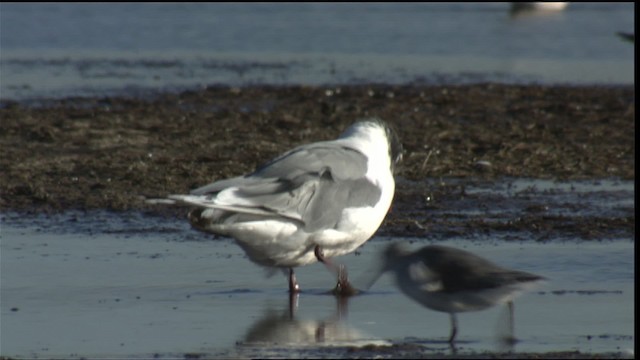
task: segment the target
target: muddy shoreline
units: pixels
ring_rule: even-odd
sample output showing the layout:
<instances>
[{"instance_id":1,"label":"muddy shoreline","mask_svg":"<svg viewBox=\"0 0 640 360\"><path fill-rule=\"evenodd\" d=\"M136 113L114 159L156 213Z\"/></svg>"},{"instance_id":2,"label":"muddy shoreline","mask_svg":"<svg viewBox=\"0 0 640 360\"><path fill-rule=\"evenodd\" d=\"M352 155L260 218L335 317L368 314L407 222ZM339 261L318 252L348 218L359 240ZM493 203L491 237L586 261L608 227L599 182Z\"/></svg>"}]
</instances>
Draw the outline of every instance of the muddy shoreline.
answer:
<instances>
[{"instance_id":1,"label":"muddy shoreline","mask_svg":"<svg viewBox=\"0 0 640 360\"><path fill-rule=\"evenodd\" d=\"M417 219L431 207L446 206L447 202L467 197L464 185L507 178L528 178L562 180L635 179L635 89L629 86L565 86L488 84L445 86L391 85L295 86L208 87L200 90L160 94L151 98L111 97L49 100L32 107L10 101L0 103L0 142L3 152L0 162L0 212L47 213L69 210L134 210L161 216L184 216L184 210L145 205L143 198L184 192L217 179L240 175L287 149L303 143L333 138L357 118L378 116L396 125L405 149L404 161L400 169L394 206L381 229L383 234L401 236L422 236L431 225L447 226L447 219L434 219L434 225ZM610 232L620 232L625 236L634 234L635 215L631 210L625 217L571 217L569 232L586 240ZM535 204L523 223L511 222L510 226L544 230L569 223L566 218L545 215L544 204ZM500 230L505 224L488 224L474 217L462 229Z\"/></svg>"}]
</instances>

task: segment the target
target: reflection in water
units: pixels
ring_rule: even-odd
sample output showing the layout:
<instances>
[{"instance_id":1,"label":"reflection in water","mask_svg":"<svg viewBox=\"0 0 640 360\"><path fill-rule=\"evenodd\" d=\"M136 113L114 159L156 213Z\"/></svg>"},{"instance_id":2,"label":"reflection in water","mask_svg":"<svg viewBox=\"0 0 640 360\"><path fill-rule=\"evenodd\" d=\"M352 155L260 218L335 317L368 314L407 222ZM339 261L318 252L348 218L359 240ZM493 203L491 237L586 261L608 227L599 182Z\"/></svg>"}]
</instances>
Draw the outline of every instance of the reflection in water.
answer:
<instances>
[{"instance_id":1,"label":"reflection in water","mask_svg":"<svg viewBox=\"0 0 640 360\"><path fill-rule=\"evenodd\" d=\"M360 346L369 344L388 345L387 341L375 340L350 326L347 322L348 304L349 298L336 297L336 312L326 318L317 320L303 319L298 316L298 306L299 294L294 294L290 296L288 308L284 310L267 307L263 316L256 321L248 330L243 340L236 343L243 346L280 346L285 345L290 346L294 345L299 347L310 346Z\"/></svg>"}]
</instances>

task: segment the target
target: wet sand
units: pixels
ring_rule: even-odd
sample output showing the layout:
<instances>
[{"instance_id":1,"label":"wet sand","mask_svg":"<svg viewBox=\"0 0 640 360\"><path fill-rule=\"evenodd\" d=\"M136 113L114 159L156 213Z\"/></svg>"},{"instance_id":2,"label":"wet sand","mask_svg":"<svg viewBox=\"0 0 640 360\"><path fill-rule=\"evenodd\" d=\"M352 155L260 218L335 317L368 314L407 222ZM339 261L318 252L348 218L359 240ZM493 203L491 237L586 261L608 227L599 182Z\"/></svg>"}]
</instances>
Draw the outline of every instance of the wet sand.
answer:
<instances>
[{"instance_id":1,"label":"wet sand","mask_svg":"<svg viewBox=\"0 0 640 360\"><path fill-rule=\"evenodd\" d=\"M0 146L4 150L0 162L0 211L48 212L75 209L143 210L154 214L177 215L175 210L147 206L141 199L183 192L215 180L243 174L291 147L308 142L334 138L355 119L377 115L396 126L406 151L400 172L394 206L382 230L392 236L423 236L415 214L431 206L430 199L443 201L465 197L464 183L508 177L565 180L614 178L633 181L635 174L635 90L631 87L554 86L481 84L454 86L389 86L385 85L306 87L213 87L176 94L161 94L151 98L84 98L44 101L27 106L5 101L0 108ZM593 237L604 230L621 229L628 233L634 231L634 216L627 218L586 218L574 225L584 239ZM527 223L541 224L563 219L543 219L534 215L545 212L532 211ZM457 184L426 183L425 179L459 179Z\"/></svg>"}]
</instances>

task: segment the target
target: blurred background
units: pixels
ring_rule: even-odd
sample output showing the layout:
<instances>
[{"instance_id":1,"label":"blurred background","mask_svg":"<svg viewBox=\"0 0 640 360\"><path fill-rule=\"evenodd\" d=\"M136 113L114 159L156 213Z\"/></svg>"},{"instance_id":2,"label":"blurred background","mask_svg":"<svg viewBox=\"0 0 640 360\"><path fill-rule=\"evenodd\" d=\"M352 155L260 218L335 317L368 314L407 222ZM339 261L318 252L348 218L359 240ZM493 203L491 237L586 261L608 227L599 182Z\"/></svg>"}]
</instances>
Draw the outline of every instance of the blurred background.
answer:
<instances>
[{"instance_id":1,"label":"blurred background","mask_svg":"<svg viewBox=\"0 0 640 360\"><path fill-rule=\"evenodd\" d=\"M506 83L634 84L634 41L627 38L634 33L634 3L571 3L557 10L515 9L511 3L191 3L83 3L4 3L0 5L0 63L1 77L0 98L6 100L113 94L137 95L155 91L179 90L216 84L238 85L267 84L403 83L456 84L495 81Z\"/></svg>"}]
</instances>

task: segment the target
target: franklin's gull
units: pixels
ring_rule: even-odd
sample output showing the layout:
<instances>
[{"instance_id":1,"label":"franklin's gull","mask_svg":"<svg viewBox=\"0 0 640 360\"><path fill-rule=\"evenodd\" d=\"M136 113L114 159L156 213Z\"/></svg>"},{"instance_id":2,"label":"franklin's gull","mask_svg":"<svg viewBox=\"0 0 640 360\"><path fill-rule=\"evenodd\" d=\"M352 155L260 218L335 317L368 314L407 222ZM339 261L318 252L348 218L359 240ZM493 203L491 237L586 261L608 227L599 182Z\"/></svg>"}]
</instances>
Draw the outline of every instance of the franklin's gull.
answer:
<instances>
[{"instance_id":1,"label":"franklin's gull","mask_svg":"<svg viewBox=\"0 0 640 360\"><path fill-rule=\"evenodd\" d=\"M194 190L189 195L169 195L169 202L194 207L188 214L191 225L199 230L234 238L253 263L270 268L279 268L289 273L289 291L296 294L300 290L292 268L319 261L339 272L338 281L335 291L347 296L355 290L349 285L344 267L337 268L326 259L352 252L369 239L378 230L390 207L395 190L394 171L402 156L402 147L394 130L384 121L374 118L356 122L345 130L336 140L318 142L297 147L266 163L247 175L217 181Z\"/></svg>"}]
</instances>

